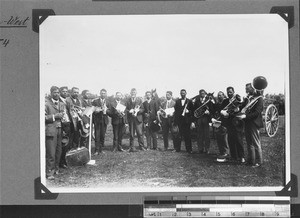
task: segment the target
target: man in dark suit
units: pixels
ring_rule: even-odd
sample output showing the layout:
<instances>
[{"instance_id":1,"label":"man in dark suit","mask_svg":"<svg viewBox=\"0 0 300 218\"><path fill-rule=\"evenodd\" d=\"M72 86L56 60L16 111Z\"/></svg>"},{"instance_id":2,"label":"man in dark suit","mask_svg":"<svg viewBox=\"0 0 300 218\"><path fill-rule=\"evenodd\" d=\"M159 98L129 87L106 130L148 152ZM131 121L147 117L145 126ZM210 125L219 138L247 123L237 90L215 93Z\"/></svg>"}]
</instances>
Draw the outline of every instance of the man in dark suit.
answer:
<instances>
[{"instance_id":1,"label":"man in dark suit","mask_svg":"<svg viewBox=\"0 0 300 218\"><path fill-rule=\"evenodd\" d=\"M199 96L195 98L194 106L194 110L196 110L201 107L202 109L200 110L202 114L197 118L193 115L193 121L194 121L197 128L197 142L199 153L209 153L210 141L209 128L209 124L211 120L211 115L213 112L213 104L207 95L206 91L202 89L199 92Z\"/></svg>"},{"instance_id":2,"label":"man in dark suit","mask_svg":"<svg viewBox=\"0 0 300 218\"><path fill-rule=\"evenodd\" d=\"M45 108L45 120L46 152L46 178L50 180L54 180L54 174L58 174L59 164L61 156L62 144L61 146L62 134L62 128L61 119L63 118L65 109L64 105L59 100L59 88L53 85L50 90L52 96L48 99L46 99Z\"/></svg>"},{"instance_id":3,"label":"man in dark suit","mask_svg":"<svg viewBox=\"0 0 300 218\"><path fill-rule=\"evenodd\" d=\"M119 92L117 92L115 98L111 104L111 116L112 120L111 120L113 128L113 152L119 151L123 152L122 143L123 135L125 131L125 125L129 125L127 123L126 113L124 109L123 111L123 107L126 107L124 102L122 102L121 97L122 99L122 94Z\"/></svg>"},{"instance_id":4,"label":"man in dark suit","mask_svg":"<svg viewBox=\"0 0 300 218\"><path fill-rule=\"evenodd\" d=\"M81 128L81 124L80 122L81 118L80 117L82 112L81 107L82 109L82 105L81 101L78 96L79 96L79 88L75 87L74 86L71 90L71 95L68 97L66 99L67 110L70 118L71 118L71 128L70 147L71 149L75 149L79 147L80 145L80 136L79 129Z\"/></svg>"},{"instance_id":5,"label":"man in dark suit","mask_svg":"<svg viewBox=\"0 0 300 218\"><path fill-rule=\"evenodd\" d=\"M259 129L263 127L262 110L263 112L263 96L257 91L252 87L251 83L247 83L249 84L246 84L246 91L249 95L249 98L250 102L257 102L252 104L254 105L250 108L250 109L245 112L247 113L243 115L239 118L244 119L245 123L245 133L247 145L248 153L248 161L247 159L248 164L250 164L254 167L260 167L263 162L262 156L262 152L260 138L260 134Z\"/></svg>"},{"instance_id":6,"label":"man in dark suit","mask_svg":"<svg viewBox=\"0 0 300 218\"><path fill-rule=\"evenodd\" d=\"M157 101L152 99L152 95L150 91L148 91L145 93L146 97L146 101L143 102L144 112L144 122L146 130L147 148L148 149L158 150L157 149L157 132L151 128L152 122L154 122L158 123L157 118L157 112L159 108L157 102Z\"/></svg>"},{"instance_id":7,"label":"man in dark suit","mask_svg":"<svg viewBox=\"0 0 300 218\"><path fill-rule=\"evenodd\" d=\"M110 115L111 110L111 106L109 102L106 98L107 98L107 92L105 89L101 89L100 94L100 98L96 99L92 102L92 105L96 107L96 108L93 114L93 120L95 131L95 151L94 155L99 155L100 153L104 153L103 150L105 138L108 122L108 115Z\"/></svg>"},{"instance_id":8,"label":"man in dark suit","mask_svg":"<svg viewBox=\"0 0 300 218\"><path fill-rule=\"evenodd\" d=\"M62 150L61 159L59 165L62 168L67 168L67 165L65 157L67 152L70 148L69 149L70 145L71 129L71 120L70 115L67 110L67 106L66 99L68 96L68 87L65 86L61 87L60 88L60 96L59 101L64 105L65 109L66 109L65 114L62 120L62 137L70 140L62 140Z\"/></svg>"},{"instance_id":9,"label":"man in dark suit","mask_svg":"<svg viewBox=\"0 0 300 218\"><path fill-rule=\"evenodd\" d=\"M127 117L129 125L130 137L130 145L129 152L133 152L137 150L134 147L134 138L135 132L136 132L138 139L139 146L140 150L147 150L144 148L143 133L143 116L144 108L142 102L142 100L137 98L136 96L137 92L135 88L133 88L132 90L131 88L130 98L127 100L126 105Z\"/></svg>"},{"instance_id":10,"label":"man in dark suit","mask_svg":"<svg viewBox=\"0 0 300 218\"><path fill-rule=\"evenodd\" d=\"M243 138L243 130L242 128L238 128L233 124L233 120L236 116L236 115L239 111L240 104L239 106L238 103L235 103L236 107L235 106L231 106L232 109L228 110L229 111L221 110L222 117L223 115L224 117L224 124L227 129L228 133L228 142L230 149L230 155L232 160L242 162L240 163L245 163L245 159L242 136ZM235 96L235 92L233 87L228 87L227 90L227 94L228 98L223 101L226 106L234 97L238 99L241 97L237 94Z\"/></svg>"},{"instance_id":11,"label":"man in dark suit","mask_svg":"<svg viewBox=\"0 0 300 218\"><path fill-rule=\"evenodd\" d=\"M191 112L193 107L192 102L192 101L187 98L186 97L186 91L187 90L183 89L180 92L181 98L178 99L175 103L174 124L179 126L179 131L180 137L177 142L176 140L176 144L175 148L176 152L180 152L181 148L181 143L183 137L184 139L187 153L192 153L191 138L191 131L190 126L191 128L191 118L192 114Z\"/></svg>"},{"instance_id":12,"label":"man in dark suit","mask_svg":"<svg viewBox=\"0 0 300 218\"><path fill-rule=\"evenodd\" d=\"M162 128L163 134L164 147L165 151L167 151L169 146L168 144L169 138L169 132L171 132L173 143L173 147L175 150L175 145L177 140L178 142L178 134L173 132L174 118L174 111L173 114L170 114L162 116L159 118L161 121ZM166 109L169 110L174 109L175 103L175 102L172 98L172 93L171 91L167 91L166 94L166 101L162 103L161 107L162 113L166 113L164 112Z\"/></svg>"}]
</instances>

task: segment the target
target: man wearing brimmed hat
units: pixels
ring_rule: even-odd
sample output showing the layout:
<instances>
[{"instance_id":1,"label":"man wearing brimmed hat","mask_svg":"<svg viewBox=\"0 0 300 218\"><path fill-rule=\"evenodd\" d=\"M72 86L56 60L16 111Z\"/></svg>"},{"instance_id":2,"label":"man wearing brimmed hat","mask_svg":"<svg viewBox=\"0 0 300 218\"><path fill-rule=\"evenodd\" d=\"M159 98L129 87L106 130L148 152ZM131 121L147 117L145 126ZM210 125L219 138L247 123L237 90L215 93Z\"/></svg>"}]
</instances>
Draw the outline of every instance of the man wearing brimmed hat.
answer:
<instances>
[{"instance_id":1,"label":"man wearing brimmed hat","mask_svg":"<svg viewBox=\"0 0 300 218\"><path fill-rule=\"evenodd\" d=\"M53 85L50 90L52 96L48 99L46 99L45 108L45 119L46 151L46 178L50 180L54 180L54 174L57 173L58 175L59 164L61 156L62 146L61 142L62 138L62 125L61 120L64 116L65 106L59 100L59 88Z\"/></svg>"}]
</instances>

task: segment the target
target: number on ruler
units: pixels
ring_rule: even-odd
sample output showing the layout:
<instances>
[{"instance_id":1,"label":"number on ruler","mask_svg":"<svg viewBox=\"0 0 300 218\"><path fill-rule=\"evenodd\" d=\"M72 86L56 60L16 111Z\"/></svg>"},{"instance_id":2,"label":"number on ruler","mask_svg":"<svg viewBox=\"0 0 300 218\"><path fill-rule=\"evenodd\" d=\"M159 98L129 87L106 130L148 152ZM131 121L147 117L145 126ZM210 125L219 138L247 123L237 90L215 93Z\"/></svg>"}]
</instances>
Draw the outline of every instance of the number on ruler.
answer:
<instances>
[{"instance_id":1,"label":"number on ruler","mask_svg":"<svg viewBox=\"0 0 300 218\"><path fill-rule=\"evenodd\" d=\"M171 214L173 215L171 216L177 216L177 213L175 212Z\"/></svg>"},{"instance_id":2,"label":"number on ruler","mask_svg":"<svg viewBox=\"0 0 300 218\"><path fill-rule=\"evenodd\" d=\"M187 212L187 216L191 216L191 212Z\"/></svg>"},{"instance_id":3,"label":"number on ruler","mask_svg":"<svg viewBox=\"0 0 300 218\"><path fill-rule=\"evenodd\" d=\"M204 216L206 216L206 213L204 212L201 214Z\"/></svg>"},{"instance_id":4,"label":"number on ruler","mask_svg":"<svg viewBox=\"0 0 300 218\"><path fill-rule=\"evenodd\" d=\"M216 216L221 216L220 212L216 212Z\"/></svg>"},{"instance_id":5,"label":"number on ruler","mask_svg":"<svg viewBox=\"0 0 300 218\"><path fill-rule=\"evenodd\" d=\"M260 212L260 216L265 216L265 213L264 212Z\"/></svg>"},{"instance_id":6,"label":"number on ruler","mask_svg":"<svg viewBox=\"0 0 300 218\"><path fill-rule=\"evenodd\" d=\"M245 216L250 216L250 212L245 212Z\"/></svg>"},{"instance_id":7,"label":"number on ruler","mask_svg":"<svg viewBox=\"0 0 300 218\"><path fill-rule=\"evenodd\" d=\"M279 216L279 212L275 211L275 216Z\"/></svg>"},{"instance_id":8,"label":"number on ruler","mask_svg":"<svg viewBox=\"0 0 300 218\"><path fill-rule=\"evenodd\" d=\"M235 212L231 212L231 216L235 216L236 215Z\"/></svg>"}]
</instances>

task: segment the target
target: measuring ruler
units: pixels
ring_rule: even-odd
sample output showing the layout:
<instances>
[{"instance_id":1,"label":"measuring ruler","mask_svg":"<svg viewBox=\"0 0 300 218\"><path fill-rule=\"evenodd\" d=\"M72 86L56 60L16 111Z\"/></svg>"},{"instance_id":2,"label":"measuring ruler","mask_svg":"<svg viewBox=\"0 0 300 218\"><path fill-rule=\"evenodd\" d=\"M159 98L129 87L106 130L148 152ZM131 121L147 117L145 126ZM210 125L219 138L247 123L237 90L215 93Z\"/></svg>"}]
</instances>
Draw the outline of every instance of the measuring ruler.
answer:
<instances>
[{"instance_id":1,"label":"measuring ruler","mask_svg":"<svg viewBox=\"0 0 300 218\"><path fill-rule=\"evenodd\" d=\"M145 198L144 205L144 217L192 217L290 217L290 197L239 197L235 196L230 200L221 200L224 196L219 199L212 199L208 200L202 197L198 199L194 197L186 197L186 199L177 199L167 200L165 197L161 199Z\"/></svg>"}]
</instances>

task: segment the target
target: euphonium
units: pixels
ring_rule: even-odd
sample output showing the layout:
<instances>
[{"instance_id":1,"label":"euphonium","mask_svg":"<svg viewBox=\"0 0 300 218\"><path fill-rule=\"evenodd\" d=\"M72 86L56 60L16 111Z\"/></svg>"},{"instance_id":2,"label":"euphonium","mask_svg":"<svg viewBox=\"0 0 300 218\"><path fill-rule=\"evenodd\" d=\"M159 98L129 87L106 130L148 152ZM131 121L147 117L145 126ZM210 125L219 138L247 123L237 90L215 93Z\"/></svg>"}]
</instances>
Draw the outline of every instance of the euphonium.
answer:
<instances>
[{"instance_id":1,"label":"euphonium","mask_svg":"<svg viewBox=\"0 0 300 218\"><path fill-rule=\"evenodd\" d=\"M208 94L208 99L199 107L194 111L194 116L195 118L199 118L199 117L203 116L206 110L209 109L207 104L213 99L212 95L214 94L213 93L209 95Z\"/></svg>"}]
</instances>

